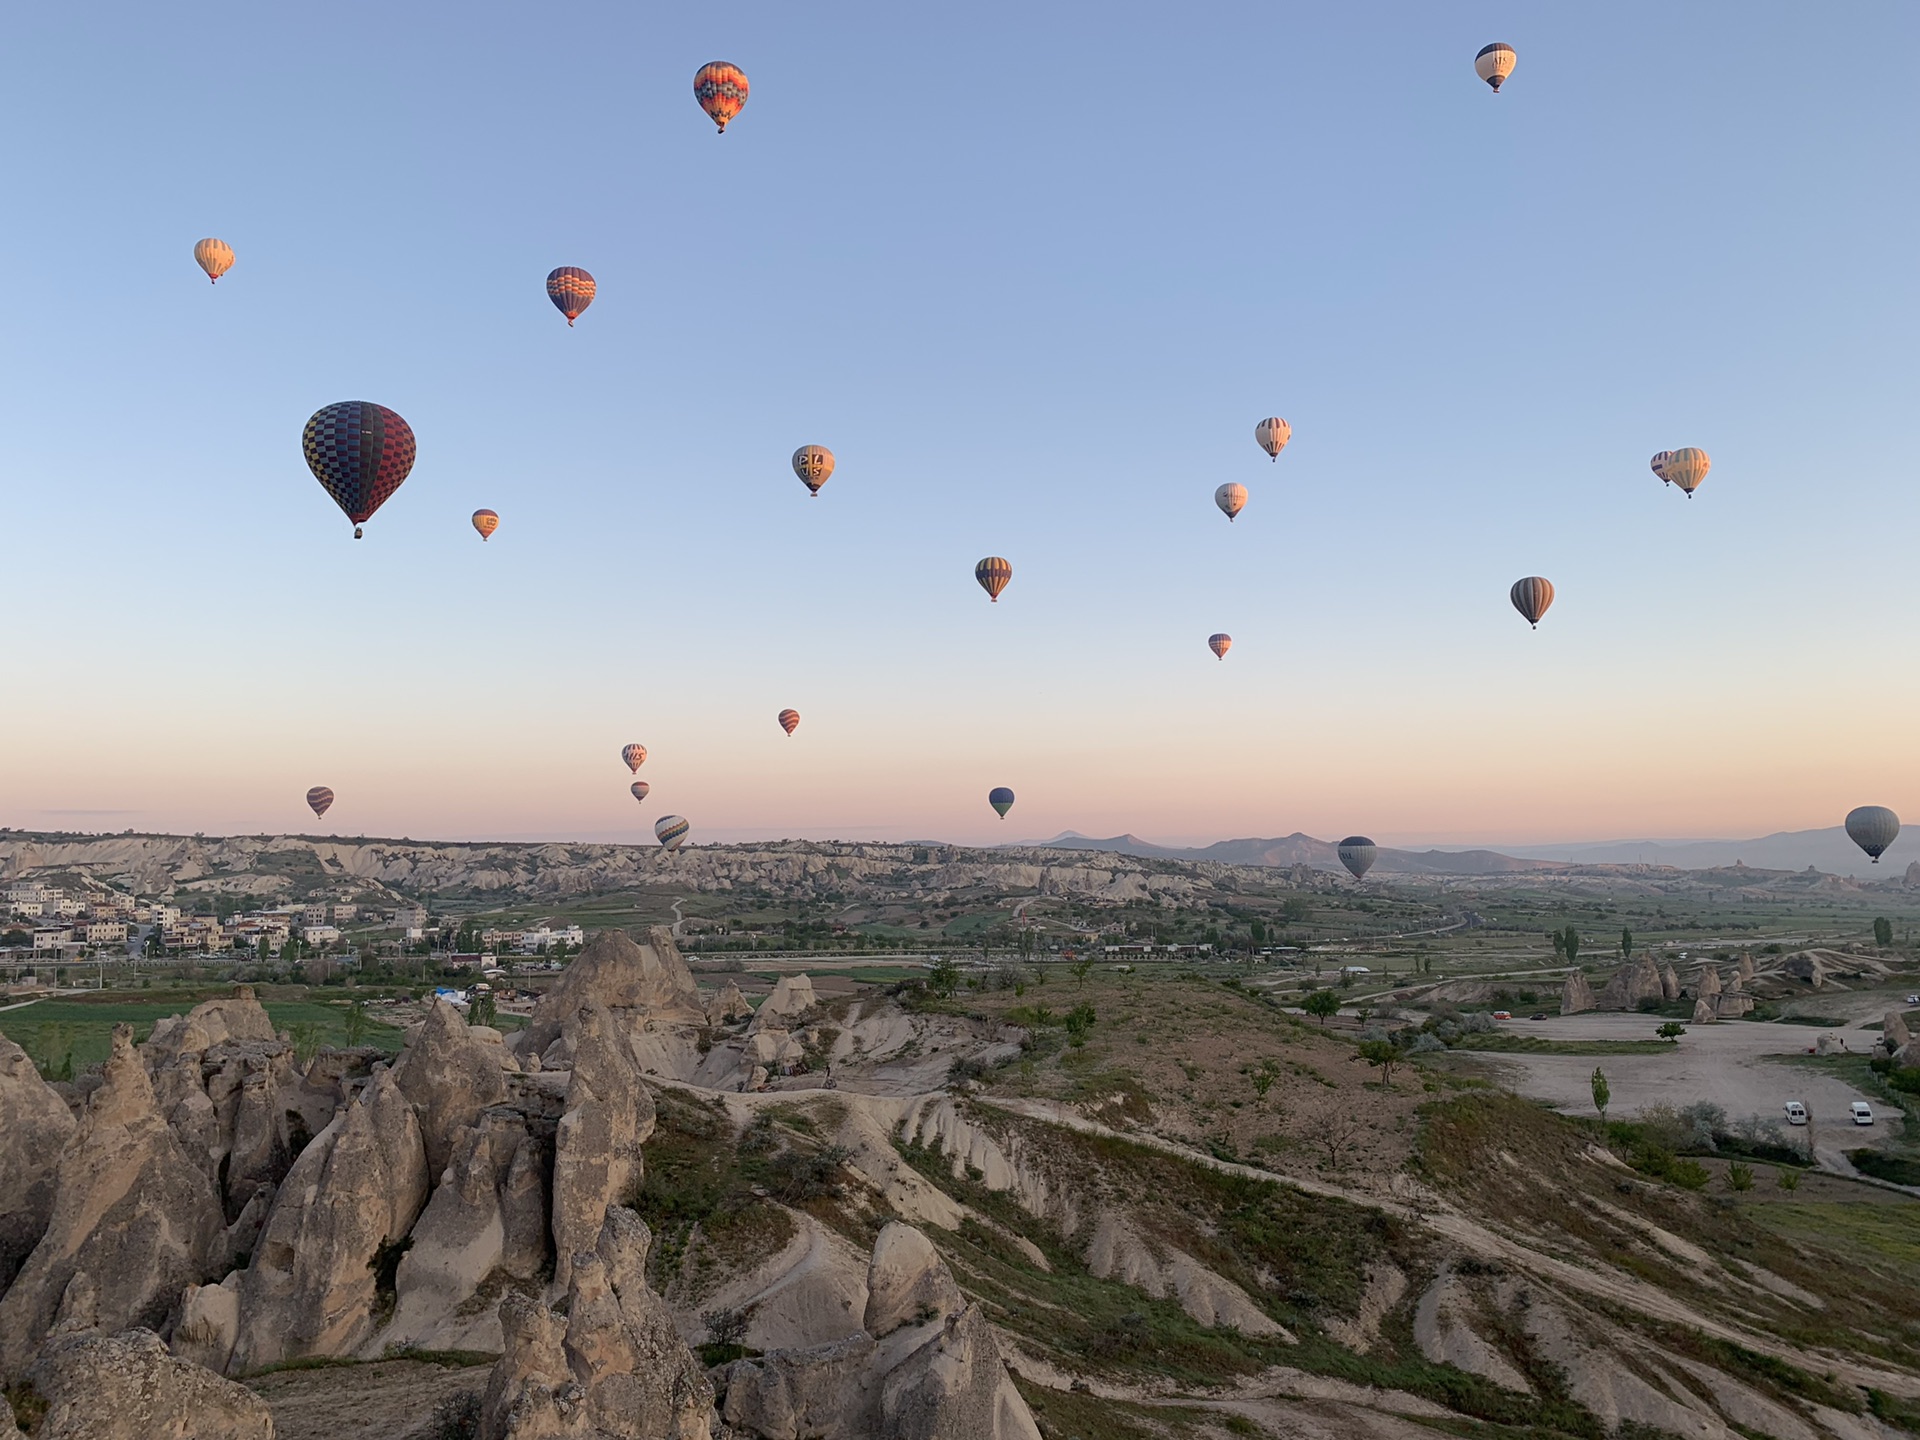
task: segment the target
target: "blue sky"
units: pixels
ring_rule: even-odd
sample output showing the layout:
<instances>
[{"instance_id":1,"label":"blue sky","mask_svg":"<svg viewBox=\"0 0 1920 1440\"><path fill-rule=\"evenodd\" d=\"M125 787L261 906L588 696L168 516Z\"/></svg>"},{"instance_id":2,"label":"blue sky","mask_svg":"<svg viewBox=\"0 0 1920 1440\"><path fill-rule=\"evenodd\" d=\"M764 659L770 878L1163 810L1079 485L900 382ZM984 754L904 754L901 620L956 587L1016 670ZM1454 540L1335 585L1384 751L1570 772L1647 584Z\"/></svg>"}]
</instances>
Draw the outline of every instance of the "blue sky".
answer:
<instances>
[{"instance_id":1,"label":"blue sky","mask_svg":"<svg viewBox=\"0 0 1920 1440\"><path fill-rule=\"evenodd\" d=\"M343 833L645 837L659 813L687 814L697 839L798 834L996 839L1128 829L1163 838L1364 830L1402 843L1741 833L1832 824L1859 802L1920 809L1905 717L1920 693L1907 652L1920 615L1897 560L1914 525L1915 134L1920 11L1863 4L1836 35L1788 6L1107 6L1097 27L1069 6L572 7L561 24L522 8L343 5L192 15L129 5L16 13L0 34L11 197L0 320L13 702L0 715L0 823L212 831L306 829L305 788L331 784ZM299 428L319 405L351 397L388 403L414 425L420 463L359 544L300 460ZM692 72L719 57L749 72L753 98L723 138L694 105ZM1653 480L1648 455L1691 443L1715 462L1693 502ZM541 289L557 264L591 269L600 297L571 332ZM1508 608L1509 583L1539 572L1559 591L1537 634ZM787 460L806 441L832 447L839 470L811 502ZM1498 37L1520 58L1498 97L1474 79L1473 53ZM210 288L189 254L203 234L227 239L239 261ZM990 606L970 573L987 553L1013 561L1011 588ZM618 747L645 742L653 797L636 809ZM1277 466L1251 438L1270 412L1295 428ZM1253 493L1230 528L1209 499L1229 479ZM466 518L484 504L504 522L483 547ZM995 783L1021 795L1004 822L984 802Z\"/></svg>"}]
</instances>

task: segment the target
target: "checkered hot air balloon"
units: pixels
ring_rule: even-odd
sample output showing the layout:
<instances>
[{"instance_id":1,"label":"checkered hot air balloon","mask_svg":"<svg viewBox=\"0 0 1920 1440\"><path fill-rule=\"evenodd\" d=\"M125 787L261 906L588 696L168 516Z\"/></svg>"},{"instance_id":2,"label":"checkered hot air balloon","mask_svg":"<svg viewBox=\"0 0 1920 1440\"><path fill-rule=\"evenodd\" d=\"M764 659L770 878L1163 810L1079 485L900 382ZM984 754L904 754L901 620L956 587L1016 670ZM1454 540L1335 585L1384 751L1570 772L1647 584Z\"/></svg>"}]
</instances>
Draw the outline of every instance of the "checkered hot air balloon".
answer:
<instances>
[{"instance_id":1,"label":"checkered hot air balloon","mask_svg":"<svg viewBox=\"0 0 1920 1440\"><path fill-rule=\"evenodd\" d=\"M1000 557L988 557L978 561L974 572L977 581L994 603L1010 581L1012 572L1010 562Z\"/></svg>"},{"instance_id":2,"label":"checkered hot air balloon","mask_svg":"<svg viewBox=\"0 0 1920 1440\"><path fill-rule=\"evenodd\" d=\"M316 786L307 791L306 801L318 819L322 818L335 800L335 793L327 786Z\"/></svg>"},{"instance_id":3,"label":"checkered hot air balloon","mask_svg":"<svg viewBox=\"0 0 1920 1440\"><path fill-rule=\"evenodd\" d=\"M694 78L694 92L701 107L716 124L720 133L724 133L728 123L736 117L748 99L749 91L748 79L742 70L729 62L715 61L702 66Z\"/></svg>"},{"instance_id":4,"label":"checkered hot air balloon","mask_svg":"<svg viewBox=\"0 0 1920 1440\"><path fill-rule=\"evenodd\" d=\"M194 260L210 278L210 283L214 283L231 268L235 259L234 251L222 240L210 237L199 240L194 247Z\"/></svg>"},{"instance_id":5,"label":"checkered hot air balloon","mask_svg":"<svg viewBox=\"0 0 1920 1440\"><path fill-rule=\"evenodd\" d=\"M583 268L563 265L551 271L546 281L546 291L551 302L566 318L570 329L574 322L593 302L597 289L594 277Z\"/></svg>"},{"instance_id":6,"label":"checkered hot air balloon","mask_svg":"<svg viewBox=\"0 0 1920 1440\"><path fill-rule=\"evenodd\" d=\"M1554 600L1554 586L1544 577L1533 576L1522 578L1514 583L1510 591L1510 600L1514 607L1535 628Z\"/></svg>"},{"instance_id":7,"label":"checkered hot air balloon","mask_svg":"<svg viewBox=\"0 0 1920 1440\"><path fill-rule=\"evenodd\" d=\"M689 822L683 817L676 815L663 816L656 822L655 829L656 838L663 848L670 853L681 847L690 828Z\"/></svg>"},{"instance_id":8,"label":"checkered hot air balloon","mask_svg":"<svg viewBox=\"0 0 1920 1440\"><path fill-rule=\"evenodd\" d=\"M1230 635L1223 633L1215 633L1208 638L1208 645L1217 658L1223 660L1233 643Z\"/></svg>"},{"instance_id":9,"label":"checkered hot air balloon","mask_svg":"<svg viewBox=\"0 0 1920 1440\"><path fill-rule=\"evenodd\" d=\"M306 424L302 440L303 455L316 478L355 525L355 539L362 538L362 526L406 480L416 458L416 440L406 421L391 409L371 402L353 401L331 404L316 412Z\"/></svg>"},{"instance_id":10,"label":"checkered hot air balloon","mask_svg":"<svg viewBox=\"0 0 1920 1440\"><path fill-rule=\"evenodd\" d=\"M629 765L630 771L637 772L641 765L647 757L648 752L642 744L632 743L623 747L621 754L622 760Z\"/></svg>"},{"instance_id":11,"label":"checkered hot air balloon","mask_svg":"<svg viewBox=\"0 0 1920 1440\"><path fill-rule=\"evenodd\" d=\"M793 453L792 466L796 474L815 498L833 472L835 467L835 459L831 451L822 446L814 445L804 445Z\"/></svg>"},{"instance_id":12,"label":"checkered hot air balloon","mask_svg":"<svg viewBox=\"0 0 1920 1440\"><path fill-rule=\"evenodd\" d=\"M778 722L788 736L793 735L799 726L801 717L798 711L791 708L787 708L780 711L777 718Z\"/></svg>"}]
</instances>

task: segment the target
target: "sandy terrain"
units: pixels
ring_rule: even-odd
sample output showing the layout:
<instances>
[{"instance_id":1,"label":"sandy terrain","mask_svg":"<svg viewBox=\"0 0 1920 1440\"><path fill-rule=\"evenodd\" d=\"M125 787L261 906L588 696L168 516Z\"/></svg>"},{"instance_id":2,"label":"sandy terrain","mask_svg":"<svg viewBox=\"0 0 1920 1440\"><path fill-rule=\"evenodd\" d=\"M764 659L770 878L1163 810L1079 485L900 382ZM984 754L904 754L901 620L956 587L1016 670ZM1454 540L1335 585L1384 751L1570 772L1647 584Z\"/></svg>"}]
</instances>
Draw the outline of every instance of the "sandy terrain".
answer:
<instances>
[{"instance_id":1,"label":"sandy terrain","mask_svg":"<svg viewBox=\"0 0 1920 1440\"><path fill-rule=\"evenodd\" d=\"M428 1433L431 1414L441 1399L463 1390L483 1391L489 1374L488 1366L450 1366L411 1360L395 1360L348 1367L328 1366L282 1370L257 1377L247 1383L272 1409L277 1440L413 1440Z\"/></svg>"}]
</instances>

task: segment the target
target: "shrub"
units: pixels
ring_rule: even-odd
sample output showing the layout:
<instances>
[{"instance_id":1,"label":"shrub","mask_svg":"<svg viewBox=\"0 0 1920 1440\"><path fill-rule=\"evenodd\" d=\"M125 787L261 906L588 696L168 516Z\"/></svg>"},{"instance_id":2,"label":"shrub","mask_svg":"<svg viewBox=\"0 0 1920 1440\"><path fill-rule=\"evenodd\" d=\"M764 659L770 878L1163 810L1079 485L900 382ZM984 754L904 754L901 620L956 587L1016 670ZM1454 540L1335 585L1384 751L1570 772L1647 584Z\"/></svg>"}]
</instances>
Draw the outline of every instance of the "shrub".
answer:
<instances>
[{"instance_id":1,"label":"shrub","mask_svg":"<svg viewBox=\"0 0 1920 1440\"><path fill-rule=\"evenodd\" d=\"M1734 1162L1729 1165L1726 1177L1727 1186L1729 1190L1737 1192L1751 1191L1754 1187L1754 1172L1751 1166L1738 1162Z\"/></svg>"},{"instance_id":2,"label":"shrub","mask_svg":"<svg viewBox=\"0 0 1920 1440\"><path fill-rule=\"evenodd\" d=\"M463 1390L442 1398L434 1408L424 1433L427 1440L476 1440L480 1433L482 1409L482 1396L478 1390Z\"/></svg>"},{"instance_id":3,"label":"shrub","mask_svg":"<svg viewBox=\"0 0 1920 1440\"><path fill-rule=\"evenodd\" d=\"M805 1153L790 1149L783 1152L769 1164L771 1187L777 1198L791 1204L799 1204L818 1198L837 1198L844 1192L838 1174L853 1152L845 1147L830 1144L817 1152Z\"/></svg>"},{"instance_id":4,"label":"shrub","mask_svg":"<svg viewBox=\"0 0 1920 1440\"><path fill-rule=\"evenodd\" d=\"M1796 1191L1800 1180L1800 1172L1796 1169L1782 1167L1776 1170L1776 1187L1789 1192Z\"/></svg>"},{"instance_id":5,"label":"shrub","mask_svg":"<svg viewBox=\"0 0 1920 1440\"><path fill-rule=\"evenodd\" d=\"M1676 1159L1669 1166L1666 1179L1689 1190L1701 1190L1706 1186L1710 1178L1709 1172L1699 1162L1689 1159Z\"/></svg>"}]
</instances>

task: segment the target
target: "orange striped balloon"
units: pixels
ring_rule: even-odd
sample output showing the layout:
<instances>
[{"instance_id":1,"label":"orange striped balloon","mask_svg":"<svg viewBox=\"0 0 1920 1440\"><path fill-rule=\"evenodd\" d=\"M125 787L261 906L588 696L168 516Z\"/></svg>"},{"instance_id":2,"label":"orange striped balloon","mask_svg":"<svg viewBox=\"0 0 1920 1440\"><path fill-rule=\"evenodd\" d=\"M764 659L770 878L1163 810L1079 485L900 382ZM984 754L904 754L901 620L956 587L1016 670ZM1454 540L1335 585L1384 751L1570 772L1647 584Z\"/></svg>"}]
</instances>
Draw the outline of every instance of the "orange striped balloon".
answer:
<instances>
[{"instance_id":1,"label":"orange striped balloon","mask_svg":"<svg viewBox=\"0 0 1920 1440\"><path fill-rule=\"evenodd\" d=\"M474 512L470 521L485 542L497 529L500 522L499 517L495 511L483 508Z\"/></svg>"},{"instance_id":2,"label":"orange striped balloon","mask_svg":"<svg viewBox=\"0 0 1920 1440\"><path fill-rule=\"evenodd\" d=\"M742 70L729 62L718 61L705 64L694 77L694 92L701 107L716 124L720 133L724 133L728 123L736 117L748 99L749 91L748 79Z\"/></svg>"},{"instance_id":3,"label":"orange striped balloon","mask_svg":"<svg viewBox=\"0 0 1920 1440\"><path fill-rule=\"evenodd\" d=\"M1554 600L1554 586L1544 577L1533 576L1522 578L1514 583L1510 591L1510 602L1535 628Z\"/></svg>"},{"instance_id":4,"label":"orange striped balloon","mask_svg":"<svg viewBox=\"0 0 1920 1440\"><path fill-rule=\"evenodd\" d=\"M1000 557L987 557L978 562L975 568L976 580L989 595L994 603L1010 581L1012 572L1010 562Z\"/></svg>"},{"instance_id":5,"label":"orange striped balloon","mask_svg":"<svg viewBox=\"0 0 1920 1440\"><path fill-rule=\"evenodd\" d=\"M563 266L553 270L546 279L546 291L552 303L566 317L569 327L591 304L597 292L596 282L589 272L579 267Z\"/></svg>"},{"instance_id":6,"label":"orange striped balloon","mask_svg":"<svg viewBox=\"0 0 1920 1440\"><path fill-rule=\"evenodd\" d=\"M787 735L791 736L797 729L800 723L800 715L798 711L791 708L787 708L780 711L777 718L779 723Z\"/></svg>"},{"instance_id":7,"label":"orange striped balloon","mask_svg":"<svg viewBox=\"0 0 1920 1440\"><path fill-rule=\"evenodd\" d=\"M214 283L231 268L235 258L233 250L224 241L212 237L202 239L194 245L194 259L210 278L210 283Z\"/></svg>"},{"instance_id":8,"label":"orange striped balloon","mask_svg":"<svg viewBox=\"0 0 1920 1440\"><path fill-rule=\"evenodd\" d=\"M1230 635L1223 633L1216 633L1210 636L1207 643L1216 657L1223 660L1233 643Z\"/></svg>"},{"instance_id":9,"label":"orange striped balloon","mask_svg":"<svg viewBox=\"0 0 1920 1440\"><path fill-rule=\"evenodd\" d=\"M1706 477L1712 463L1705 451L1694 447L1685 447L1669 453L1661 475L1683 490L1690 497Z\"/></svg>"}]
</instances>

